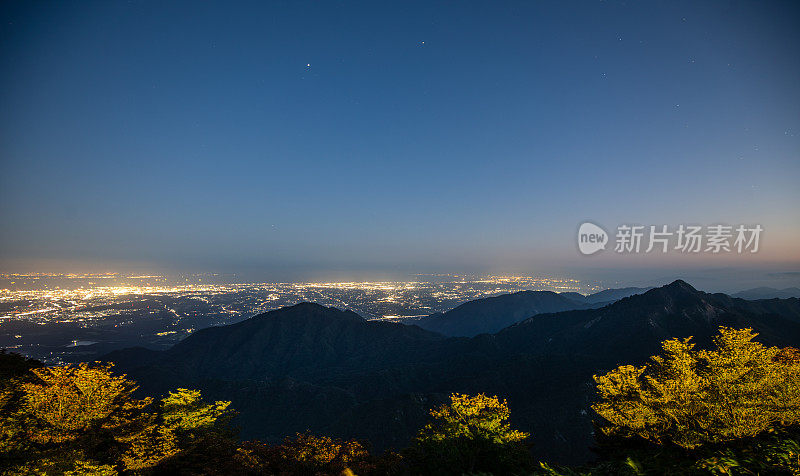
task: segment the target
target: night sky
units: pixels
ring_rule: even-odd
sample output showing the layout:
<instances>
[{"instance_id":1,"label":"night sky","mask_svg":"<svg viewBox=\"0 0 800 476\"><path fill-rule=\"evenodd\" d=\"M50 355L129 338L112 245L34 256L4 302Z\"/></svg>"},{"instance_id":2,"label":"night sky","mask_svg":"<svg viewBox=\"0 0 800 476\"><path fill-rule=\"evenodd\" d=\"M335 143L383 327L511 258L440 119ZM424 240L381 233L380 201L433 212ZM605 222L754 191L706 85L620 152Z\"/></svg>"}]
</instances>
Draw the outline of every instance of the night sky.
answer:
<instances>
[{"instance_id":1,"label":"night sky","mask_svg":"<svg viewBox=\"0 0 800 476\"><path fill-rule=\"evenodd\" d=\"M146 269L235 272L275 279L302 279L316 274L375 276L421 272L504 272L577 276L611 270L757 269L761 272L800 270L800 5L796 2L650 2L646 1L524 2L138 2L5 2L0 11L0 271ZM579 256L574 232L585 219L602 224L757 223L765 227L761 251L753 256Z\"/></svg>"}]
</instances>

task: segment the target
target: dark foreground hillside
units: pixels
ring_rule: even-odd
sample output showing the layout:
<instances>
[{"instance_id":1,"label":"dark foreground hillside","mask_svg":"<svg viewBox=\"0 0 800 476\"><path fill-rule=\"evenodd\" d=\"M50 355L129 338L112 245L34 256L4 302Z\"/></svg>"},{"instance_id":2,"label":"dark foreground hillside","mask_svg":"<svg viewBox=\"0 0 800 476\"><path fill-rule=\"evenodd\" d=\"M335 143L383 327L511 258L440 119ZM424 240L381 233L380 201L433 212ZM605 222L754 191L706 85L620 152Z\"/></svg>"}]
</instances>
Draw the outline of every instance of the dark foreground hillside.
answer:
<instances>
[{"instance_id":1,"label":"dark foreground hillside","mask_svg":"<svg viewBox=\"0 0 800 476\"><path fill-rule=\"evenodd\" d=\"M449 338L412 326L363 320L353 313L306 303L263 314L238 324L201 330L166 352L131 349L115 352L105 357L141 385L141 391L155 395L177 387L199 388L208 399L230 400L240 414L237 420L243 437L277 441L287 435L307 430L336 437L367 439L376 449L405 446L426 420L429 409L445 401L450 392L497 395L508 400L514 426L532 434L533 456L542 460L573 464L591 460L593 375L604 373L621 364L638 363L659 352L661 340L694 335L699 346L707 346L719 326L750 327L760 333L759 340L770 345L800 346L800 299L750 301L697 291L682 280L599 308L537 315L495 334L466 338Z\"/></svg>"}]
</instances>

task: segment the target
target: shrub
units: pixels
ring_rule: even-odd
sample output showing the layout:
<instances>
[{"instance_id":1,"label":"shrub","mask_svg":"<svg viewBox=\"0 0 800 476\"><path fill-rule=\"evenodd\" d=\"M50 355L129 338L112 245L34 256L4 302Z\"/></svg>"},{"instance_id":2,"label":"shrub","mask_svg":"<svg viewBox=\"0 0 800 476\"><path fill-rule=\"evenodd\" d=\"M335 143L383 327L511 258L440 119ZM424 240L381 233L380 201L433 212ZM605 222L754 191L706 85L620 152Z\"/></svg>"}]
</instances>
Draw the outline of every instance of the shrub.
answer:
<instances>
[{"instance_id":1,"label":"shrub","mask_svg":"<svg viewBox=\"0 0 800 476\"><path fill-rule=\"evenodd\" d=\"M500 401L497 396L452 394L449 403L434 409L430 412L431 420L420 432L412 445L407 452L409 463L414 470L426 474L455 474L483 472L493 472L497 474L513 474L523 472L532 467L529 453L523 443L530 435L511 428L509 421L510 413L506 401Z\"/></svg>"}]
</instances>

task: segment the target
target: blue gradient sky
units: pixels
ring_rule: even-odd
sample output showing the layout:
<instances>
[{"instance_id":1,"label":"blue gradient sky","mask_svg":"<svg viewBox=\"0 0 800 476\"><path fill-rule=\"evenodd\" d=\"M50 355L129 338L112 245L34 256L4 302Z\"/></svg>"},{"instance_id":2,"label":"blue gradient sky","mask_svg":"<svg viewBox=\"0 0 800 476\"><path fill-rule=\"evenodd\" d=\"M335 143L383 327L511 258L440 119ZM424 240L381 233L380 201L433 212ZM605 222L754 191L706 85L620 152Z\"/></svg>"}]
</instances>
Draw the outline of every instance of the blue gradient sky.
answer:
<instances>
[{"instance_id":1,"label":"blue gradient sky","mask_svg":"<svg viewBox=\"0 0 800 476\"><path fill-rule=\"evenodd\" d=\"M501 272L581 274L631 269L680 270L731 267L800 272L800 53L800 5L796 2L252 2L19 2L0 5L0 268L9 270L70 268L101 269L132 267L252 273L275 279L299 278L316 273ZM580 257L573 238L578 224L587 218L601 224L761 223L766 231L757 256Z\"/></svg>"}]
</instances>

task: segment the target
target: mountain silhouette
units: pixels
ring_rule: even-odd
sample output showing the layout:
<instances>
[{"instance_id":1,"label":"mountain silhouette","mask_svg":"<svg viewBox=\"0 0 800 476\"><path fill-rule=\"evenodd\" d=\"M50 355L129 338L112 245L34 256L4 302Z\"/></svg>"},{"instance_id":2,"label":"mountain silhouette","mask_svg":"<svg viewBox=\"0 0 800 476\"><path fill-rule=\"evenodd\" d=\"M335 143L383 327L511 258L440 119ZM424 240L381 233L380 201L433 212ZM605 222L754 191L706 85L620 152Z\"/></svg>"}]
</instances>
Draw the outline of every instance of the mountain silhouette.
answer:
<instances>
[{"instance_id":1,"label":"mountain silhouette","mask_svg":"<svg viewBox=\"0 0 800 476\"><path fill-rule=\"evenodd\" d=\"M800 298L800 288L795 287L780 289L769 287L759 287L732 294L731 296L734 297L751 300L774 299Z\"/></svg>"},{"instance_id":2,"label":"mountain silhouette","mask_svg":"<svg viewBox=\"0 0 800 476\"><path fill-rule=\"evenodd\" d=\"M128 362L140 359L170 367L185 378L219 377L229 379L248 379L263 380L290 377L297 379L313 380L321 375L330 375L330 369L337 368L343 372L385 368L421 356L430 351L444 336L413 326L404 326L382 321L367 321L356 313L305 302L265 313L232 325L206 328L193 334L166 351L123 350L109 354L109 360Z\"/></svg>"},{"instance_id":3,"label":"mountain silhouette","mask_svg":"<svg viewBox=\"0 0 800 476\"><path fill-rule=\"evenodd\" d=\"M583 294L576 292L560 292L559 295L578 302L582 303L586 303L587 301L587 296Z\"/></svg>"},{"instance_id":4,"label":"mountain silhouette","mask_svg":"<svg viewBox=\"0 0 800 476\"><path fill-rule=\"evenodd\" d=\"M167 351L158 352L129 349L110 354L106 357L139 382L147 392L162 392L180 386L200 389L211 399L229 399L240 413L238 422L245 438L255 437L275 441L295 432L309 430L334 436L369 440L376 449L404 446L425 421L428 409L445 400L450 392L494 394L509 400L514 425L533 433L534 457L562 463L580 463L591 459L593 375L606 372L619 364L640 364L659 351L661 341L669 338L694 336L698 346L707 346L719 326L751 327L760 333L758 340L773 345L800 345L800 299L751 301L700 292L681 280L668 285L625 298L601 308L537 314L493 334L448 338L415 326L366 320L351 312L305 303L265 313L237 324L199 331ZM525 294L509 299L482 299L471 305L490 315L492 305L498 305L498 313L508 312L507 303L530 296Z\"/></svg>"},{"instance_id":5,"label":"mountain silhouette","mask_svg":"<svg viewBox=\"0 0 800 476\"><path fill-rule=\"evenodd\" d=\"M559 294L549 291L522 291L514 293L470 301L463 304L449 311L431 315L425 318L413 321L413 323L425 329L450 336L473 336L483 333L494 333L517 322L524 320L536 314L578 309L585 309L591 306L587 303L581 303Z\"/></svg>"},{"instance_id":6,"label":"mountain silhouette","mask_svg":"<svg viewBox=\"0 0 800 476\"><path fill-rule=\"evenodd\" d=\"M723 294L709 294L697 290L681 279L668 285L622 299L600 309L536 315L499 333L497 337L504 348L519 348L533 346L543 353L578 353L591 356L599 361L621 362L642 359L654 353L662 341L670 338L693 336L696 343L702 346L709 345L719 326L738 327L752 327L761 334L760 338L765 342L778 345L797 345L800 341L800 302L790 300L769 304L731 298Z\"/></svg>"},{"instance_id":7,"label":"mountain silhouette","mask_svg":"<svg viewBox=\"0 0 800 476\"><path fill-rule=\"evenodd\" d=\"M586 296L586 302L593 304L605 303L605 304L617 301L624 298L643 293L654 288L650 287L627 287L625 288L616 288L608 289Z\"/></svg>"},{"instance_id":8,"label":"mountain silhouette","mask_svg":"<svg viewBox=\"0 0 800 476\"><path fill-rule=\"evenodd\" d=\"M644 292L651 288L632 288L609 289L586 296L575 292L556 293L549 291L524 291L469 301L447 312L433 314L427 317L407 319L399 322L416 325L425 329L449 336L471 337L484 333L495 333L504 328L538 314L602 307L619 299Z\"/></svg>"}]
</instances>

